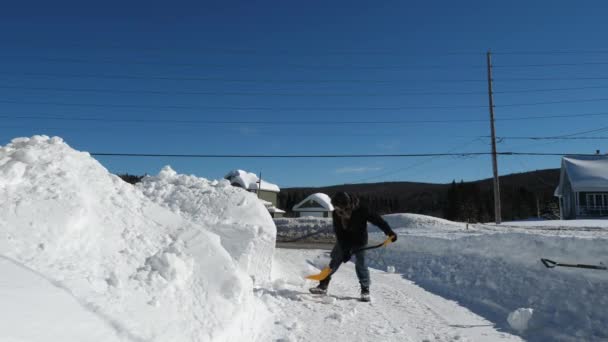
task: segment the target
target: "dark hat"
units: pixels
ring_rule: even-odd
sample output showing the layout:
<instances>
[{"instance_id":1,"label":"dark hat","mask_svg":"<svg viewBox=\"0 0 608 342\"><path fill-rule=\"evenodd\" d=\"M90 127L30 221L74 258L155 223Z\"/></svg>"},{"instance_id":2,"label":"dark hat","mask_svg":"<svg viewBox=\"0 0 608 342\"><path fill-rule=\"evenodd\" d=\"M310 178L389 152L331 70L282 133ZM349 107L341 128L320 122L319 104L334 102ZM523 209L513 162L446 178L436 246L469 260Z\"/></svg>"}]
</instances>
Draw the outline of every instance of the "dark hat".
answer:
<instances>
[{"instance_id":1,"label":"dark hat","mask_svg":"<svg viewBox=\"0 0 608 342\"><path fill-rule=\"evenodd\" d=\"M334 194L331 200L332 205L343 208L350 206L351 202L351 198L349 194L345 192L339 192L335 194Z\"/></svg>"}]
</instances>

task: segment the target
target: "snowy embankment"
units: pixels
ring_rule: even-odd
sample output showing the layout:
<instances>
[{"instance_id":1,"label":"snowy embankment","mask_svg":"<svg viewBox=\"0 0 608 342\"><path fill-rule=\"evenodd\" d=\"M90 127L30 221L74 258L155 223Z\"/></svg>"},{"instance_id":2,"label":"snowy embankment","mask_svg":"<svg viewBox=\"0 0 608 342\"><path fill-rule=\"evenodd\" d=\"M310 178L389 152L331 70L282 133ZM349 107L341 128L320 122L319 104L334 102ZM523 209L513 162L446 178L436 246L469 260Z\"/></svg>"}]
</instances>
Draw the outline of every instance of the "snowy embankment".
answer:
<instances>
[{"instance_id":1,"label":"snowy embankment","mask_svg":"<svg viewBox=\"0 0 608 342\"><path fill-rule=\"evenodd\" d=\"M298 218L275 218L274 220L277 232L277 242L297 242L302 241L318 243L331 243L335 242L335 235L333 231L332 218L306 217L300 217Z\"/></svg>"},{"instance_id":2,"label":"snowy embankment","mask_svg":"<svg viewBox=\"0 0 608 342\"><path fill-rule=\"evenodd\" d=\"M604 228L590 232L587 228L577 229L578 222L563 221L546 225L539 223L532 227L527 222L525 230L519 223L508 223L506 228L482 225L470 225L468 231L466 225L418 215L397 214L384 216L400 236L397 243L384 251L384 260L387 264L396 266L396 271L424 288L447 298L455 300L505 329L512 328L530 341L560 340L572 341L608 339L608 271L560 268L548 269L540 262L540 258L546 258L565 263L591 264L608 263L608 221L604 221ZM526 325L518 323L518 319L526 317L530 311L514 310L531 308L532 315ZM376 267L384 267L384 261L377 255L373 262ZM562 230L546 230L547 226L560 226ZM511 313L511 326L507 320ZM594 221L595 226L601 226L598 221Z\"/></svg>"},{"instance_id":3,"label":"snowy embankment","mask_svg":"<svg viewBox=\"0 0 608 342\"><path fill-rule=\"evenodd\" d=\"M226 181L212 182L177 175L167 168L156 177L147 178L139 189L112 175L87 153L73 150L59 138L36 137L15 139L0 150L0 270L6 280L0 282L0 329L3 339L34 341L219 341L252 340L263 328L269 314L254 294L252 276L259 282L269 279L274 245L274 226L265 208L249 193L233 189ZM228 240L230 236L239 236L238 242ZM249 224L242 223L244 216Z\"/></svg>"}]
</instances>

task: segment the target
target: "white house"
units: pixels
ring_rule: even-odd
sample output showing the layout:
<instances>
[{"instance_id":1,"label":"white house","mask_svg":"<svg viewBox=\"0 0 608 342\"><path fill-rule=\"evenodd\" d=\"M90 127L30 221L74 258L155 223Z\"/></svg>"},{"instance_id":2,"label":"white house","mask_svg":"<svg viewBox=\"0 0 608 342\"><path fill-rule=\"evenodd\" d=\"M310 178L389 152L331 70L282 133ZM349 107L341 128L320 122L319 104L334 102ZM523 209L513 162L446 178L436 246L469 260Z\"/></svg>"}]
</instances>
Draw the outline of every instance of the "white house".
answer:
<instances>
[{"instance_id":1,"label":"white house","mask_svg":"<svg viewBox=\"0 0 608 342\"><path fill-rule=\"evenodd\" d=\"M560 182L555 191L555 196L559 198L560 210L560 215L562 219L573 219L583 217L593 217L608 216L608 156L604 155L597 155L595 156L566 156L562 158L560 178Z\"/></svg>"},{"instance_id":2,"label":"white house","mask_svg":"<svg viewBox=\"0 0 608 342\"><path fill-rule=\"evenodd\" d=\"M283 217L285 211L277 208L277 198L280 188L275 184L270 183L264 180L260 180L255 174L241 170L232 170L224 178L230 181L230 183L234 186L240 187L248 191L256 193L258 197L266 207L273 218Z\"/></svg>"},{"instance_id":3,"label":"white house","mask_svg":"<svg viewBox=\"0 0 608 342\"><path fill-rule=\"evenodd\" d=\"M316 193L309 196L305 199L294 206L292 210L296 213L298 217L308 216L321 217L330 217L331 213L334 209L329 196L325 194L321 193Z\"/></svg>"}]
</instances>

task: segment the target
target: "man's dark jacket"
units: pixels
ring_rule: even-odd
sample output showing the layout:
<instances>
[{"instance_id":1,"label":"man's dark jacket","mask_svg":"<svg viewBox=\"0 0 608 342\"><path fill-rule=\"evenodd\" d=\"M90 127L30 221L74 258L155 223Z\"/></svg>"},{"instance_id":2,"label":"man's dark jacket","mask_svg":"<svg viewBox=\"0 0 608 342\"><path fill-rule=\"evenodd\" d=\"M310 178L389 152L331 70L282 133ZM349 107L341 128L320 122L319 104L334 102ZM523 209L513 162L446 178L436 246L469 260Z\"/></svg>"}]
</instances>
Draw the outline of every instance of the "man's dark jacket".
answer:
<instances>
[{"instance_id":1,"label":"man's dark jacket","mask_svg":"<svg viewBox=\"0 0 608 342\"><path fill-rule=\"evenodd\" d=\"M386 221L380 217L377 213L372 212L365 206L361 205L353 210L347 227L343 227L341 218L333 211L333 225L337 240L340 245L345 252L365 246L368 242L367 221L377 226L387 235L394 235L394 233Z\"/></svg>"}]
</instances>

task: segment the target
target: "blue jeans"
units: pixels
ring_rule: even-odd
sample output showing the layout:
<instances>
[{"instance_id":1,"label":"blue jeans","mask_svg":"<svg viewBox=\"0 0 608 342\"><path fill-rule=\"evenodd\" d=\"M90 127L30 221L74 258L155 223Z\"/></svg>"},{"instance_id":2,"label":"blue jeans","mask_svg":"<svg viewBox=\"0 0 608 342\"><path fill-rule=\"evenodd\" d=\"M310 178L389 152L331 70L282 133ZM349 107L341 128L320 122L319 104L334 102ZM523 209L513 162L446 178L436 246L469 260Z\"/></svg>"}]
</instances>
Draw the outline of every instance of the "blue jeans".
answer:
<instances>
[{"instance_id":1,"label":"blue jeans","mask_svg":"<svg viewBox=\"0 0 608 342\"><path fill-rule=\"evenodd\" d=\"M362 287L369 287L371 283L370 275L365 256L367 250L357 251L359 252L354 253L356 259L355 264L355 268L356 272L359 282ZM338 269L344 260L344 253L339 243L336 243L333 248L330 255L331 257L330 265L331 271L330 275L324 280L320 283L326 287L329 283L331 279L331 275L335 273Z\"/></svg>"}]
</instances>

